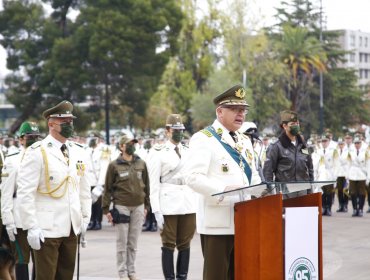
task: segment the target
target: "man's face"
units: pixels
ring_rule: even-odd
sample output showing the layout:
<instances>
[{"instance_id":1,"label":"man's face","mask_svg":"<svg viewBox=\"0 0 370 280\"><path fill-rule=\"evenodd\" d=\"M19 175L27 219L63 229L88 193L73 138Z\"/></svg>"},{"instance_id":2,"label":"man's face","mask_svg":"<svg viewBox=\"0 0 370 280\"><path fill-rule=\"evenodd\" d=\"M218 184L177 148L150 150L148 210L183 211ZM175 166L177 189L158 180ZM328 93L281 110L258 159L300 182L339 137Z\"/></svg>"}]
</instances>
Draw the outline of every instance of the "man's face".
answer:
<instances>
[{"instance_id":1,"label":"man's face","mask_svg":"<svg viewBox=\"0 0 370 280\"><path fill-rule=\"evenodd\" d=\"M346 144L349 145L352 143L352 137L348 136L346 136L345 139Z\"/></svg>"},{"instance_id":2,"label":"man's face","mask_svg":"<svg viewBox=\"0 0 370 280\"><path fill-rule=\"evenodd\" d=\"M328 139L324 139L326 140L322 140L322 144L323 148L327 148L329 146L329 142Z\"/></svg>"},{"instance_id":3,"label":"man's face","mask_svg":"<svg viewBox=\"0 0 370 280\"><path fill-rule=\"evenodd\" d=\"M49 127L56 132L61 132L61 125L64 123L68 123L73 124L73 118L69 117L66 117L62 118L50 118L49 121Z\"/></svg>"},{"instance_id":4,"label":"man's face","mask_svg":"<svg viewBox=\"0 0 370 280\"><path fill-rule=\"evenodd\" d=\"M230 131L234 132L238 130L242 125L244 121L245 117L245 116L248 112L248 110L246 106L230 106L224 105L226 106L219 106L216 111L217 113L217 117L220 122L224 127Z\"/></svg>"}]
</instances>

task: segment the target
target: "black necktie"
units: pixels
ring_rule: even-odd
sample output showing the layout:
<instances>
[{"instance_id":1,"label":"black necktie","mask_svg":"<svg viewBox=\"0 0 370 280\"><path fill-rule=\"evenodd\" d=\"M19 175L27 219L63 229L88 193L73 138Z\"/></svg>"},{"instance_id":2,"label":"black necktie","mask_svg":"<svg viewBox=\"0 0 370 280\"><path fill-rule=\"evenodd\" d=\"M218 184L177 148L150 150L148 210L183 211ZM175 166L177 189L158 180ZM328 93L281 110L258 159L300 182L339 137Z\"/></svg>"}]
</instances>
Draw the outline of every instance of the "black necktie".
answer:
<instances>
[{"instance_id":1,"label":"black necktie","mask_svg":"<svg viewBox=\"0 0 370 280\"><path fill-rule=\"evenodd\" d=\"M357 150L357 157L359 154L359 150Z\"/></svg>"},{"instance_id":2,"label":"black necktie","mask_svg":"<svg viewBox=\"0 0 370 280\"><path fill-rule=\"evenodd\" d=\"M64 144L63 144L60 149L61 149L62 152L64 156L67 161L68 165L69 163L69 156L67 146Z\"/></svg>"},{"instance_id":3,"label":"black necktie","mask_svg":"<svg viewBox=\"0 0 370 280\"><path fill-rule=\"evenodd\" d=\"M236 144L237 140L237 136L235 132L230 131L229 133Z\"/></svg>"},{"instance_id":4,"label":"black necktie","mask_svg":"<svg viewBox=\"0 0 370 280\"><path fill-rule=\"evenodd\" d=\"M180 158L181 158L181 154L180 154L178 146L175 146L175 151L179 157Z\"/></svg>"}]
</instances>

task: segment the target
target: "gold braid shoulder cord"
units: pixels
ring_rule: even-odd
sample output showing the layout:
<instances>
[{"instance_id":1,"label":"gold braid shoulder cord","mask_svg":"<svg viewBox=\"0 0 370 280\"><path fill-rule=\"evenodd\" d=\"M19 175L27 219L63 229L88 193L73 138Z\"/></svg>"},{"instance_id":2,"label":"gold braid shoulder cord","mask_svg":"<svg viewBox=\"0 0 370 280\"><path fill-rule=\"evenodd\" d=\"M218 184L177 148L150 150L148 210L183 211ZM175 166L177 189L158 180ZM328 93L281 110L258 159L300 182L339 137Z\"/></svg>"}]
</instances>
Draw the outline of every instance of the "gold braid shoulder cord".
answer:
<instances>
[{"instance_id":1,"label":"gold braid shoulder cord","mask_svg":"<svg viewBox=\"0 0 370 280\"><path fill-rule=\"evenodd\" d=\"M45 167L45 183L47 190L45 192L38 189L37 191L42 194L47 195L49 195L54 198L60 198L64 196L66 192L68 183L71 182L74 187L76 187L75 181L72 176L67 175L64 179L58 186L51 190L50 183L48 166L48 162L46 153L43 147L41 147L41 151ZM63 193L59 195L55 195L54 193L64 186L64 190Z\"/></svg>"}]
</instances>

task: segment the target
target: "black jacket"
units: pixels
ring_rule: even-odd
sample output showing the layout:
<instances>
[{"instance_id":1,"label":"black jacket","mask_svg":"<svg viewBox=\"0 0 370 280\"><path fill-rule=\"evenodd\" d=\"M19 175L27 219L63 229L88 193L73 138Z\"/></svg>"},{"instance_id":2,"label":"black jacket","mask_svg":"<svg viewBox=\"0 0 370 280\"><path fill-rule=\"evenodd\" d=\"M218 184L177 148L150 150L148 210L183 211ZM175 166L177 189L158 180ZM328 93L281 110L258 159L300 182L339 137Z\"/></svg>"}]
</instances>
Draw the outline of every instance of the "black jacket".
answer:
<instances>
[{"instance_id":1,"label":"black jacket","mask_svg":"<svg viewBox=\"0 0 370 280\"><path fill-rule=\"evenodd\" d=\"M266 181L270 182L274 181L278 182L301 181L312 181L314 180L312 159L306 145L300 135L296 136L297 142L295 146L293 144L284 131L276 142L270 145L267 150L266 160L263 169L263 173Z\"/></svg>"}]
</instances>

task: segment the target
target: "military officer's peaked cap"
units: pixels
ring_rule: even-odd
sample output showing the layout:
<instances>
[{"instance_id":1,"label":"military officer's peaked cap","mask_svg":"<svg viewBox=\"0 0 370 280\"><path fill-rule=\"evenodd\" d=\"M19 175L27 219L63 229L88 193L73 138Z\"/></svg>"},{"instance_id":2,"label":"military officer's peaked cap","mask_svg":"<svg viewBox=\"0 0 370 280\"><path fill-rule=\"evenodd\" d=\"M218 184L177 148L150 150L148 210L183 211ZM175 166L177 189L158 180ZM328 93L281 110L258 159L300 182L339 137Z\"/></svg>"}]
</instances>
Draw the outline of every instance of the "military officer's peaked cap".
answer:
<instances>
[{"instance_id":1,"label":"military officer's peaked cap","mask_svg":"<svg viewBox=\"0 0 370 280\"><path fill-rule=\"evenodd\" d=\"M25 121L27 122L23 122L20 127L18 132L20 137L21 137L27 134L28 135L38 135L40 134L39 129L36 123L34 122L29 122Z\"/></svg>"},{"instance_id":2,"label":"military officer's peaked cap","mask_svg":"<svg viewBox=\"0 0 370 280\"><path fill-rule=\"evenodd\" d=\"M353 141L355 143L361 143L362 142L360 137L358 137L356 136Z\"/></svg>"},{"instance_id":3,"label":"military officer's peaked cap","mask_svg":"<svg viewBox=\"0 0 370 280\"><path fill-rule=\"evenodd\" d=\"M296 112L288 110L283 110L285 111L280 112L281 123L286 122L296 122L298 121L298 117Z\"/></svg>"},{"instance_id":4,"label":"military officer's peaked cap","mask_svg":"<svg viewBox=\"0 0 370 280\"><path fill-rule=\"evenodd\" d=\"M213 99L214 104L218 107L218 106L227 105L238 105L245 106L249 107L249 105L245 99L246 95L246 92L244 88L240 85L236 85L231 88L220 94Z\"/></svg>"},{"instance_id":5,"label":"military officer's peaked cap","mask_svg":"<svg viewBox=\"0 0 370 280\"><path fill-rule=\"evenodd\" d=\"M138 140L134 138L127 135L123 135L120 139L119 144L121 145L126 144L131 142L138 143Z\"/></svg>"},{"instance_id":6,"label":"military officer's peaked cap","mask_svg":"<svg viewBox=\"0 0 370 280\"><path fill-rule=\"evenodd\" d=\"M182 121L181 115L177 114L171 114L167 116L166 123L166 127L168 127L174 129L185 129L185 127Z\"/></svg>"},{"instance_id":7,"label":"military officer's peaked cap","mask_svg":"<svg viewBox=\"0 0 370 280\"><path fill-rule=\"evenodd\" d=\"M55 106L44 111L43 113L43 117L47 119L52 118L64 118L69 117L76 118L72 113L73 109L73 105L69 101L65 100Z\"/></svg>"}]
</instances>

